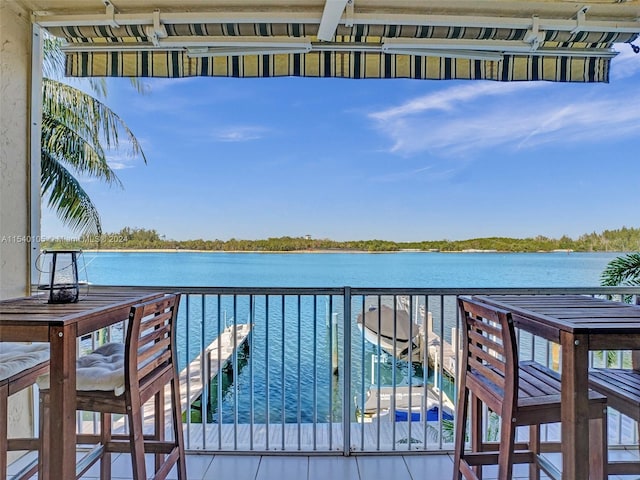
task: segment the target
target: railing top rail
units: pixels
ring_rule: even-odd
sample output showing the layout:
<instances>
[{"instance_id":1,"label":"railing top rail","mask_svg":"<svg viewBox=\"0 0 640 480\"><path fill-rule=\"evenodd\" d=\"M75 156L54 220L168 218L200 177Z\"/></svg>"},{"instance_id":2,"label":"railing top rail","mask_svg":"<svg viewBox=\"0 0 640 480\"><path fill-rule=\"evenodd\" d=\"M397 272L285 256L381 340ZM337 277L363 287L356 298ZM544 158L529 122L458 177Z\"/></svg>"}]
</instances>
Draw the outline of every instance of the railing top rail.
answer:
<instances>
[{"instance_id":1,"label":"railing top rail","mask_svg":"<svg viewBox=\"0 0 640 480\"><path fill-rule=\"evenodd\" d=\"M137 290L160 291L179 291L186 294L254 295L344 295L347 288L352 295L443 295L504 294L587 294L591 295L640 294L640 286L602 287L597 286L591 287L482 287L431 287L427 288L377 287L269 287L252 286L248 287L188 286L171 285L167 286L127 286L105 285L91 285L91 290L102 290L132 288Z\"/></svg>"}]
</instances>

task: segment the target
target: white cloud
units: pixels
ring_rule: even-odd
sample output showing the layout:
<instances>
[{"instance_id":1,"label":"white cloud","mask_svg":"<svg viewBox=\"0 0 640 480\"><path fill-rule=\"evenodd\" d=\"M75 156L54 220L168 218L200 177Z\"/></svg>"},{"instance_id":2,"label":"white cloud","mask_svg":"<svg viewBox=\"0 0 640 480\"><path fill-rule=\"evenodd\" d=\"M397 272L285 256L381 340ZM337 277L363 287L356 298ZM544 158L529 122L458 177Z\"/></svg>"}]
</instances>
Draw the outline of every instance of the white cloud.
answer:
<instances>
[{"instance_id":1,"label":"white cloud","mask_svg":"<svg viewBox=\"0 0 640 480\"><path fill-rule=\"evenodd\" d=\"M502 96L534 88L539 88L545 85L544 83L523 82L519 83L476 82L449 88L433 94L422 96L407 102L399 106L369 114L371 118L382 121L413 115L432 110L450 111L455 109L459 103L472 101L481 98L498 95Z\"/></svg>"},{"instance_id":2,"label":"white cloud","mask_svg":"<svg viewBox=\"0 0 640 480\"><path fill-rule=\"evenodd\" d=\"M479 83L452 87L369 114L377 129L391 141L389 151L406 156L427 152L444 156L466 156L479 149L490 149L498 146L514 150L533 148L543 144L604 141L634 134L640 126L640 92L622 85L615 86L539 83Z\"/></svg>"},{"instance_id":3,"label":"white cloud","mask_svg":"<svg viewBox=\"0 0 640 480\"><path fill-rule=\"evenodd\" d=\"M109 162L109 166L114 170L121 170L131 168L133 167L133 165L120 162Z\"/></svg>"},{"instance_id":4,"label":"white cloud","mask_svg":"<svg viewBox=\"0 0 640 480\"><path fill-rule=\"evenodd\" d=\"M131 156L124 154L117 154L107 154L107 162L111 169L116 170L120 170L132 168L139 164L143 164L140 158L136 156Z\"/></svg>"},{"instance_id":5,"label":"white cloud","mask_svg":"<svg viewBox=\"0 0 640 480\"><path fill-rule=\"evenodd\" d=\"M264 137L268 130L266 128L258 126L232 126L218 129L213 132L213 136L216 140L226 142L245 142L259 139Z\"/></svg>"},{"instance_id":6,"label":"white cloud","mask_svg":"<svg viewBox=\"0 0 640 480\"><path fill-rule=\"evenodd\" d=\"M567 142L589 142L622 137L635 133L640 125L640 96L633 95L623 98L617 96L600 100L591 100L560 105L553 109L546 115L540 111L535 112L537 117L533 119L535 128L518 143L519 148L560 141Z\"/></svg>"},{"instance_id":7,"label":"white cloud","mask_svg":"<svg viewBox=\"0 0 640 480\"><path fill-rule=\"evenodd\" d=\"M144 79L143 83L148 90L148 92L159 93L164 91L169 90L175 87L180 87L191 84L197 82L197 77L186 77L182 78L152 78Z\"/></svg>"}]
</instances>

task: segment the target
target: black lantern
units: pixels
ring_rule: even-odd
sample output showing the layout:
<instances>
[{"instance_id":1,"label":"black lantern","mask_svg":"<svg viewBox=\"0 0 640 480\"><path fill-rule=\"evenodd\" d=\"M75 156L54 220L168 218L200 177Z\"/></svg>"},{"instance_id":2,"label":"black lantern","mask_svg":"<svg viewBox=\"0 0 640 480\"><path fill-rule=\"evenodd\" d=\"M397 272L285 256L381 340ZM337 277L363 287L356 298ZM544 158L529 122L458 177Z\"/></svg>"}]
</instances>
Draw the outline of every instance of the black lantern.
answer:
<instances>
[{"instance_id":1,"label":"black lantern","mask_svg":"<svg viewBox=\"0 0 640 480\"><path fill-rule=\"evenodd\" d=\"M80 286L78 275L78 259L82 252L81 250L54 250L50 251L44 250L41 255L40 272L48 275L48 284L43 284L39 285L39 290L49 290L48 303L58 304L63 303L73 303L78 302Z\"/></svg>"}]
</instances>

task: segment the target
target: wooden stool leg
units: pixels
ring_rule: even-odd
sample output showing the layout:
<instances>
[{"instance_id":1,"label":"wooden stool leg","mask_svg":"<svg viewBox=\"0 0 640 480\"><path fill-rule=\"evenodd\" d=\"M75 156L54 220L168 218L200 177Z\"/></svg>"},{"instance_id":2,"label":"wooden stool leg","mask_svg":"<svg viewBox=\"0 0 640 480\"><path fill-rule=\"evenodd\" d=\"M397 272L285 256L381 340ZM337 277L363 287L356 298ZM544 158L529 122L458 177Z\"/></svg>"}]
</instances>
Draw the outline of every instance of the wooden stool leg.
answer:
<instances>
[{"instance_id":1,"label":"wooden stool leg","mask_svg":"<svg viewBox=\"0 0 640 480\"><path fill-rule=\"evenodd\" d=\"M635 417L637 430L637 436L638 450L639 450L638 454L640 455L640 407L639 407L636 413L637 417ZM640 302L640 295L636 298L636 302Z\"/></svg>"},{"instance_id":2,"label":"wooden stool leg","mask_svg":"<svg viewBox=\"0 0 640 480\"><path fill-rule=\"evenodd\" d=\"M453 480L459 480L462 478L460 470L462 458L464 453L465 445L466 429L468 413L469 391L461 381L459 397L458 398L456 417L455 436L455 444L454 469Z\"/></svg>"},{"instance_id":3,"label":"wooden stool leg","mask_svg":"<svg viewBox=\"0 0 640 480\"><path fill-rule=\"evenodd\" d=\"M181 401L179 389L180 381L175 370L171 385L173 420L173 431L179 454L178 456L177 465L178 480L187 480L186 469L186 463L184 444L184 438L182 426L182 422ZM206 422L206 412L203 416L203 422ZM203 423L203 428L207 425Z\"/></svg>"},{"instance_id":4,"label":"wooden stool leg","mask_svg":"<svg viewBox=\"0 0 640 480\"><path fill-rule=\"evenodd\" d=\"M101 442L104 449L100 461L100 476L101 480L111 480L111 452L104 448L111 440L112 431L111 414L109 413L100 413L101 423Z\"/></svg>"},{"instance_id":5,"label":"wooden stool leg","mask_svg":"<svg viewBox=\"0 0 640 480\"><path fill-rule=\"evenodd\" d=\"M50 422L49 393L41 390L39 397L40 414L39 415L39 433L40 439L38 453L38 478L41 480L48 480L49 464L49 454L48 449L44 447L50 445Z\"/></svg>"},{"instance_id":6,"label":"wooden stool leg","mask_svg":"<svg viewBox=\"0 0 640 480\"><path fill-rule=\"evenodd\" d=\"M589 452L590 476L592 480L606 480L608 476L607 468L608 458L607 418L605 411L602 418L590 419L589 440Z\"/></svg>"},{"instance_id":7,"label":"wooden stool leg","mask_svg":"<svg viewBox=\"0 0 640 480\"><path fill-rule=\"evenodd\" d=\"M501 419L501 430L499 452L499 463L498 480L512 480L513 461L515 442L515 436L516 428L515 423L511 421L511 418L504 418L504 415Z\"/></svg>"},{"instance_id":8,"label":"wooden stool leg","mask_svg":"<svg viewBox=\"0 0 640 480\"><path fill-rule=\"evenodd\" d=\"M529 450L533 451L535 458L540 454L540 425L531 425L529 429ZM529 476L530 480L539 480L540 477L540 473L537 462L529 464Z\"/></svg>"},{"instance_id":9,"label":"wooden stool leg","mask_svg":"<svg viewBox=\"0 0 640 480\"><path fill-rule=\"evenodd\" d=\"M484 438L483 437L483 403L471 392L471 429L470 433L471 439L471 452L481 452L483 449ZM481 466L477 466L472 468L478 480L482 480L482 476L483 474Z\"/></svg>"},{"instance_id":10,"label":"wooden stool leg","mask_svg":"<svg viewBox=\"0 0 640 480\"><path fill-rule=\"evenodd\" d=\"M130 445L133 474L133 480L146 480L145 454L144 449L144 443L143 420L140 405L133 404L128 414L128 416L130 431L129 435L130 439Z\"/></svg>"},{"instance_id":11,"label":"wooden stool leg","mask_svg":"<svg viewBox=\"0 0 640 480\"><path fill-rule=\"evenodd\" d=\"M6 384L0 387L0 479L5 480L7 476L7 471L8 463L7 458L8 436L8 414L7 410L8 406L8 385Z\"/></svg>"}]
</instances>

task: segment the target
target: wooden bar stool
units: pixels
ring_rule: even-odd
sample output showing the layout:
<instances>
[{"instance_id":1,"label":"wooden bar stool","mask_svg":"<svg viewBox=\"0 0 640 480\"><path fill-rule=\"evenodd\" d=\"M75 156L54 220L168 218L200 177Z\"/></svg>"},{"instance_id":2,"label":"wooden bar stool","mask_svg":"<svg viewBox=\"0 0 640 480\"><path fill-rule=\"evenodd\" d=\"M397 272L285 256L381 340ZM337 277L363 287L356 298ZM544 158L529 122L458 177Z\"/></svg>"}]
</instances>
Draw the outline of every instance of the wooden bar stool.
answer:
<instances>
[{"instance_id":1,"label":"wooden bar stool","mask_svg":"<svg viewBox=\"0 0 640 480\"><path fill-rule=\"evenodd\" d=\"M38 377L48 372L49 366L49 344L25 344L9 342L2 342L0 346L0 479L6 479L8 463L7 456L7 451L21 451L38 450L39 443L38 438L8 439L8 398L12 395L35 384ZM26 468L12 478L30 478L37 470L37 463Z\"/></svg>"},{"instance_id":2,"label":"wooden bar stool","mask_svg":"<svg viewBox=\"0 0 640 480\"><path fill-rule=\"evenodd\" d=\"M147 480L144 453L154 453L155 469L154 479L164 479L176 464L178 480L186 480L186 474L179 380L177 368L176 341L176 319L180 298L179 294L168 295L131 307L125 345L111 343L103 345L90 354L79 358L77 372L77 410L100 412L101 435L78 435L78 443L98 444L76 468L77 477L81 476L91 465L100 459L102 480L111 478L111 453L131 453L133 480ZM43 446L48 440L49 392L46 378L42 383ZM154 433L146 436L143 429L144 420L142 410L145 403L154 398ZM165 439L165 388L169 383L171 391L171 410L173 437L170 441ZM129 430L128 435L112 434L111 414L120 414L127 417ZM46 454L41 453L41 472L48 467ZM103 372L101 377L95 372Z\"/></svg>"},{"instance_id":3,"label":"wooden bar stool","mask_svg":"<svg viewBox=\"0 0 640 480\"><path fill-rule=\"evenodd\" d=\"M530 478L539 478L540 469L554 479L561 474L552 464L541 456L540 424L561 422L560 395L560 374L534 361L519 361L514 324L510 313L486 304L460 297L458 303L463 323L463 352L456 417L454 479L482 479L482 465L498 464L498 480L511 480L514 463L530 463ZM606 414L606 397L590 390L589 396L590 440L590 469L595 478L606 478L606 451L607 447ZM500 417L499 443L488 444L482 441L482 404ZM516 426L529 425L529 442L524 445L517 445L515 436ZM470 400L471 406L470 452L465 451L465 440Z\"/></svg>"}]
</instances>

